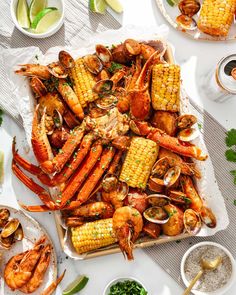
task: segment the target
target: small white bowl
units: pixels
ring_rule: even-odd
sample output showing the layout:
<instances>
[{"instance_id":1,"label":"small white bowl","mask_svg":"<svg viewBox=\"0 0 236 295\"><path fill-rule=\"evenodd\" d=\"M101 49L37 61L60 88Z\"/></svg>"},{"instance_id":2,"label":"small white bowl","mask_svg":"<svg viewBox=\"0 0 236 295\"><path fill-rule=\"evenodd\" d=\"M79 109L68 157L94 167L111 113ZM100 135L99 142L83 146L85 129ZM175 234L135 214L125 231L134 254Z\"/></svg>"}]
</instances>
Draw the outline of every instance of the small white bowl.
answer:
<instances>
[{"instance_id":1,"label":"small white bowl","mask_svg":"<svg viewBox=\"0 0 236 295\"><path fill-rule=\"evenodd\" d=\"M61 27L63 25L64 19L64 0L48 0L48 7L56 7L61 12L61 16L59 20L47 31L43 33L38 34L36 33L30 32L20 26L17 20L16 16L16 12L18 0L11 0L11 4L10 6L11 12L11 16L14 23L18 30L22 32L24 34L30 37L39 39L49 37L56 33Z\"/></svg>"},{"instance_id":2,"label":"small white bowl","mask_svg":"<svg viewBox=\"0 0 236 295\"><path fill-rule=\"evenodd\" d=\"M186 259L193 250L199 247L204 246L215 246L223 250L227 255L230 259L232 266L232 274L228 282L221 288L212 292L203 292L195 290L192 290L192 293L196 295L222 295L231 288L236 278L236 263L233 256L232 255L227 248L217 243L216 243L208 241L206 242L201 242L196 244L187 250L187 251L184 255L181 262L181 273L182 279L186 287L190 286L189 285L189 281L186 278L184 270L184 266L186 261Z\"/></svg>"},{"instance_id":3,"label":"small white bowl","mask_svg":"<svg viewBox=\"0 0 236 295\"><path fill-rule=\"evenodd\" d=\"M116 279L115 279L108 283L104 290L103 295L108 295L110 290L110 287L115 284L119 282L123 282L127 280L134 281L136 281L138 283L147 291L146 287L144 286L142 282L141 283L138 279L131 277L120 277Z\"/></svg>"}]
</instances>

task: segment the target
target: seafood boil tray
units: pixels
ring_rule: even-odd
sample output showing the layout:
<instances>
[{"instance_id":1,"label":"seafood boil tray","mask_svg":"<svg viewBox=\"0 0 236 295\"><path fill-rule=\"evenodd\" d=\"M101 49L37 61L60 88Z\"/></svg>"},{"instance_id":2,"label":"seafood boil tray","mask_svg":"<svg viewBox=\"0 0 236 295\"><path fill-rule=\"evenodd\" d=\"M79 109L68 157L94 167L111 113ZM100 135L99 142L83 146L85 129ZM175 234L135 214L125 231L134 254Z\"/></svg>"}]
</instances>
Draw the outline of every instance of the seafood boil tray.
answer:
<instances>
[{"instance_id":1,"label":"seafood boil tray","mask_svg":"<svg viewBox=\"0 0 236 295\"><path fill-rule=\"evenodd\" d=\"M97 43L94 51L85 52L82 57L68 51L58 50L53 62L46 65L40 64L26 64L14 69L19 76L32 90L31 100L35 105L32 124L31 144L38 165L32 164L21 156L17 148L17 137L13 143L13 162L12 169L17 178L39 197L44 205L29 205L19 199L21 207L32 212L53 211L62 248L66 254L75 259L86 259L122 251L128 259L133 259L133 248L142 248L186 238L195 235L207 236L225 228L228 220L223 199L216 184L208 187L206 179L210 174L214 179L214 171L197 125L197 119L190 111L188 100L185 96L181 84L180 67L175 64L171 47L164 39L145 41L138 41L129 38L116 45L107 46ZM24 170L34 175L33 180Z\"/></svg>"}]
</instances>

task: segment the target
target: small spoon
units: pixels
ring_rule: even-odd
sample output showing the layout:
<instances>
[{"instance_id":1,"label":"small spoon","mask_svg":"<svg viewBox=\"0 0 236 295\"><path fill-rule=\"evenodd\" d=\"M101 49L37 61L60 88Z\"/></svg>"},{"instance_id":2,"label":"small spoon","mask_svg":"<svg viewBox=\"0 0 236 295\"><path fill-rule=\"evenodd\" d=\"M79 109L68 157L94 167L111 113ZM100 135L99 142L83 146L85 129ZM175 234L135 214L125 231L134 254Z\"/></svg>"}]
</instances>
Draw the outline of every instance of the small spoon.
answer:
<instances>
[{"instance_id":1,"label":"small spoon","mask_svg":"<svg viewBox=\"0 0 236 295\"><path fill-rule=\"evenodd\" d=\"M201 277L203 274L205 270L210 270L210 271L214 270L220 265L222 261L222 257L221 256L217 256L214 260L209 261L202 258L201 261L201 266L202 268L192 281L191 281L189 286L188 287L184 292L183 295L189 295L192 289L196 283Z\"/></svg>"}]
</instances>

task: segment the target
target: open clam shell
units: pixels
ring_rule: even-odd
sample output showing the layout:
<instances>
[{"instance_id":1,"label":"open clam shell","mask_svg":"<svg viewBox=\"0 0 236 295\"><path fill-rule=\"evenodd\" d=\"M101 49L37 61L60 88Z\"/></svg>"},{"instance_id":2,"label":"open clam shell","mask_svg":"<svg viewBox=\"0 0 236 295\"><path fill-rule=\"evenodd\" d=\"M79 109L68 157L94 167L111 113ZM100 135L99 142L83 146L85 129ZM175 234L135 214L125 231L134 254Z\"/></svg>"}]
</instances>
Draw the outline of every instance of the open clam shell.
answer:
<instances>
[{"instance_id":1,"label":"open clam shell","mask_svg":"<svg viewBox=\"0 0 236 295\"><path fill-rule=\"evenodd\" d=\"M162 157L164 158L159 159L153 166L151 173L152 175L156 175L155 176L160 178L164 176L170 167L168 158L166 157Z\"/></svg>"},{"instance_id":2,"label":"open clam shell","mask_svg":"<svg viewBox=\"0 0 236 295\"><path fill-rule=\"evenodd\" d=\"M182 15L180 15L176 18L176 22L177 22L179 26L185 30L195 30L197 28L197 24L195 20L192 18L186 15L180 14Z\"/></svg>"},{"instance_id":3,"label":"open clam shell","mask_svg":"<svg viewBox=\"0 0 236 295\"><path fill-rule=\"evenodd\" d=\"M103 66L99 58L94 54L92 55L86 55L83 60L84 60L84 63L86 67L91 73L96 75L101 72L101 71L103 68Z\"/></svg>"},{"instance_id":4,"label":"open clam shell","mask_svg":"<svg viewBox=\"0 0 236 295\"><path fill-rule=\"evenodd\" d=\"M13 236L15 235L11 235L11 236L4 238L0 236L0 244L3 248L8 249L10 249L14 241L14 240Z\"/></svg>"},{"instance_id":5,"label":"open clam shell","mask_svg":"<svg viewBox=\"0 0 236 295\"><path fill-rule=\"evenodd\" d=\"M172 201L179 204L186 205L184 204L188 205L187 204L191 203L191 201L188 197L187 199L187 195L180 191L171 190L170 192L169 190L169 197L171 200Z\"/></svg>"},{"instance_id":6,"label":"open clam shell","mask_svg":"<svg viewBox=\"0 0 236 295\"><path fill-rule=\"evenodd\" d=\"M129 192L129 186L124 182L119 182L117 190L117 198L119 201L123 201L127 196Z\"/></svg>"},{"instance_id":7,"label":"open clam shell","mask_svg":"<svg viewBox=\"0 0 236 295\"><path fill-rule=\"evenodd\" d=\"M161 207L154 206L149 208L144 211L143 215L148 221L159 224L163 224L168 222L169 218L169 216L167 212Z\"/></svg>"},{"instance_id":8,"label":"open clam shell","mask_svg":"<svg viewBox=\"0 0 236 295\"><path fill-rule=\"evenodd\" d=\"M14 234L14 239L18 241L20 241L24 238L24 234L23 229L21 224L20 223L17 229Z\"/></svg>"},{"instance_id":9,"label":"open clam shell","mask_svg":"<svg viewBox=\"0 0 236 295\"><path fill-rule=\"evenodd\" d=\"M2 209L0 209L0 227L4 227L7 223L10 216L10 213L8 209L4 208Z\"/></svg>"},{"instance_id":10,"label":"open clam shell","mask_svg":"<svg viewBox=\"0 0 236 295\"><path fill-rule=\"evenodd\" d=\"M184 114L182 115L177 118L177 127L180 129L184 129L192 127L197 121L197 117L191 114Z\"/></svg>"},{"instance_id":11,"label":"open clam shell","mask_svg":"<svg viewBox=\"0 0 236 295\"><path fill-rule=\"evenodd\" d=\"M68 71L58 62L54 62L52 63L47 66L48 70L54 77L59 78L66 78L68 75Z\"/></svg>"},{"instance_id":12,"label":"open clam shell","mask_svg":"<svg viewBox=\"0 0 236 295\"><path fill-rule=\"evenodd\" d=\"M72 56L67 52L63 50L59 52L59 61L64 68L69 69L73 68L75 66L75 62Z\"/></svg>"},{"instance_id":13,"label":"open clam shell","mask_svg":"<svg viewBox=\"0 0 236 295\"><path fill-rule=\"evenodd\" d=\"M113 88L113 84L114 84L112 80L106 79L108 80L101 80L96 83L93 87L93 91L101 95L106 95L111 94L112 88Z\"/></svg>"},{"instance_id":14,"label":"open clam shell","mask_svg":"<svg viewBox=\"0 0 236 295\"><path fill-rule=\"evenodd\" d=\"M214 214L211 209L204 206L203 206L200 212L200 216L203 222L210 228L215 228L217 224L216 218Z\"/></svg>"},{"instance_id":15,"label":"open clam shell","mask_svg":"<svg viewBox=\"0 0 236 295\"><path fill-rule=\"evenodd\" d=\"M98 108L104 109L107 110L105 109L110 109L114 107L117 104L118 100L114 95L106 95L106 96L100 99L96 100L96 102L95 103Z\"/></svg>"},{"instance_id":16,"label":"open clam shell","mask_svg":"<svg viewBox=\"0 0 236 295\"><path fill-rule=\"evenodd\" d=\"M181 172L181 168L179 166L175 166L168 169L168 170L165 174L163 179L164 183L165 186L170 187L174 185L176 183L180 176Z\"/></svg>"},{"instance_id":17,"label":"open clam shell","mask_svg":"<svg viewBox=\"0 0 236 295\"><path fill-rule=\"evenodd\" d=\"M188 128L181 130L178 134L177 136L180 140L185 142L189 142L195 139L199 136L199 130L198 130L194 128Z\"/></svg>"},{"instance_id":18,"label":"open clam shell","mask_svg":"<svg viewBox=\"0 0 236 295\"><path fill-rule=\"evenodd\" d=\"M162 207L170 203L171 199L168 196L160 194L151 194L153 195L148 195L147 198L148 203L152 206Z\"/></svg>"},{"instance_id":19,"label":"open clam shell","mask_svg":"<svg viewBox=\"0 0 236 295\"><path fill-rule=\"evenodd\" d=\"M187 209L186 211L185 209L183 220L184 218L184 226L187 232L191 234L196 234L200 231L201 227L201 219L198 213L191 209Z\"/></svg>"},{"instance_id":20,"label":"open clam shell","mask_svg":"<svg viewBox=\"0 0 236 295\"><path fill-rule=\"evenodd\" d=\"M104 63L108 63L111 62L112 59L112 55L109 49L103 45L99 44L97 45L96 46L96 54L100 60Z\"/></svg>"},{"instance_id":21,"label":"open clam shell","mask_svg":"<svg viewBox=\"0 0 236 295\"><path fill-rule=\"evenodd\" d=\"M105 192L110 192L114 190L118 187L118 177L114 174L109 173L105 175L102 182L102 187Z\"/></svg>"},{"instance_id":22,"label":"open clam shell","mask_svg":"<svg viewBox=\"0 0 236 295\"><path fill-rule=\"evenodd\" d=\"M4 238L6 238L12 235L18 228L20 224L19 220L15 218L13 219L11 219L4 227L1 233L1 237Z\"/></svg>"},{"instance_id":23,"label":"open clam shell","mask_svg":"<svg viewBox=\"0 0 236 295\"><path fill-rule=\"evenodd\" d=\"M165 184L164 186L164 181L161 179L151 176L149 179L148 184L149 189L154 192L160 193L164 190Z\"/></svg>"},{"instance_id":24,"label":"open clam shell","mask_svg":"<svg viewBox=\"0 0 236 295\"><path fill-rule=\"evenodd\" d=\"M200 10L201 6L199 2L200 1L192 0L182 0L178 5L179 9L181 12L181 13L190 17L191 17L196 14Z\"/></svg>"}]
</instances>

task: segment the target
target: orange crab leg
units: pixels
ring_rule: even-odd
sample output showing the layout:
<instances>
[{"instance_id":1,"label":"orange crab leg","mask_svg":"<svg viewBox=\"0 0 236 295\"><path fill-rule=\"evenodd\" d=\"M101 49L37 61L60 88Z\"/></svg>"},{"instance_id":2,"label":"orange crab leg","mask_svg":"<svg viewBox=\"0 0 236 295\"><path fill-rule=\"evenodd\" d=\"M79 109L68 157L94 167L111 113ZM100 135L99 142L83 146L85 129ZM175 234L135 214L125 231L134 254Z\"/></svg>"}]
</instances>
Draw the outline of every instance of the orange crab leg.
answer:
<instances>
[{"instance_id":1,"label":"orange crab leg","mask_svg":"<svg viewBox=\"0 0 236 295\"><path fill-rule=\"evenodd\" d=\"M51 160L47 160L42 163L40 165L42 169L45 173L49 174L57 172L60 172L71 156L81 141L83 137L85 129L84 124L79 127L74 129L67 140L59 153Z\"/></svg>"},{"instance_id":2,"label":"orange crab leg","mask_svg":"<svg viewBox=\"0 0 236 295\"><path fill-rule=\"evenodd\" d=\"M107 173L108 173L112 174L116 172L119 162L122 156L123 152L124 151L120 150L118 151L117 151L113 159L111 164L110 165Z\"/></svg>"},{"instance_id":3,"label":"orange crab leg","mask_svg":"<svg viewBox=\"0 0 236 295\"><path fill-rule=\"evenodd\" d=\"M98 161L90 173L81 189L78 194L75 201L72 201L69 205L64 207L62 210L67 209L75 209L79 207L80 205L84 203L89 199L90 195L103 175L105 171L109 166L113 158L115 153L115 149L112 147L107 147L103 152L100 161Z\"/></svg>"},{"instance_id":4,"label":"orange crab leg","mask_svg":"<svg viewBox=\"0 0 236 295\"><path fill-rule=\"evenodd\" d=\"M206 160L208 156L205 153L204 155L202 151L199 147L192 145L184 145L180 140L179 142L178 138L172 137L168 135L160 129L151 127L147 122L133 120L130 124L132 131L133 131L139 135L145 136L149 139L153 140L155 142L160 146L180 155L188 157L191 157L202 161Z\"/></svg>"},{"instance_id":5,"label":"orange crab leg","mask_svg":"<svg viewBox=\"0 0 236 295\"><path fill-rule=\"evenodd\" d=\"M53 294L53 293L64 277L66 270L64 270L64 271L60 277L55 281L57 282L54 282L51 284L42 292L41 293L40 295L49 295Z\"/></svg>"},{"instance_id":6,"label":"orange crab leg","mask_svg":"<svg viewBox=\"0 0 236 295\"><path fill-rule=\"evenodd\" d=\"M63 208L66 204L73 196L80 187L87 177L89 173L92 169L98 160L102 153L103 148L101 143L98 140L93 146L90 151L81 168L76 171L76 172L69 181L66 187L62 193L62 196L60 206L61 207Z\"/></svg>"},{"instance_id":7,"label":"orange crab leg","mask_svg":"<svg viewBox=\"0 0 236 295\"><path fill-rule=\"evenodd\" d=\"M46 207L51 210L55 210L58 207L51 198L50 194L42 187L36 183L30 178L24 174L18 166L13 162L12 163L12 170L13 172L19 180L25 184L28 188L36 194L38 195L38 196L45 205L46 203ZM23 205L22 206L22 207L27 208L27 206Z\"/></svg>"}]
</instances>

